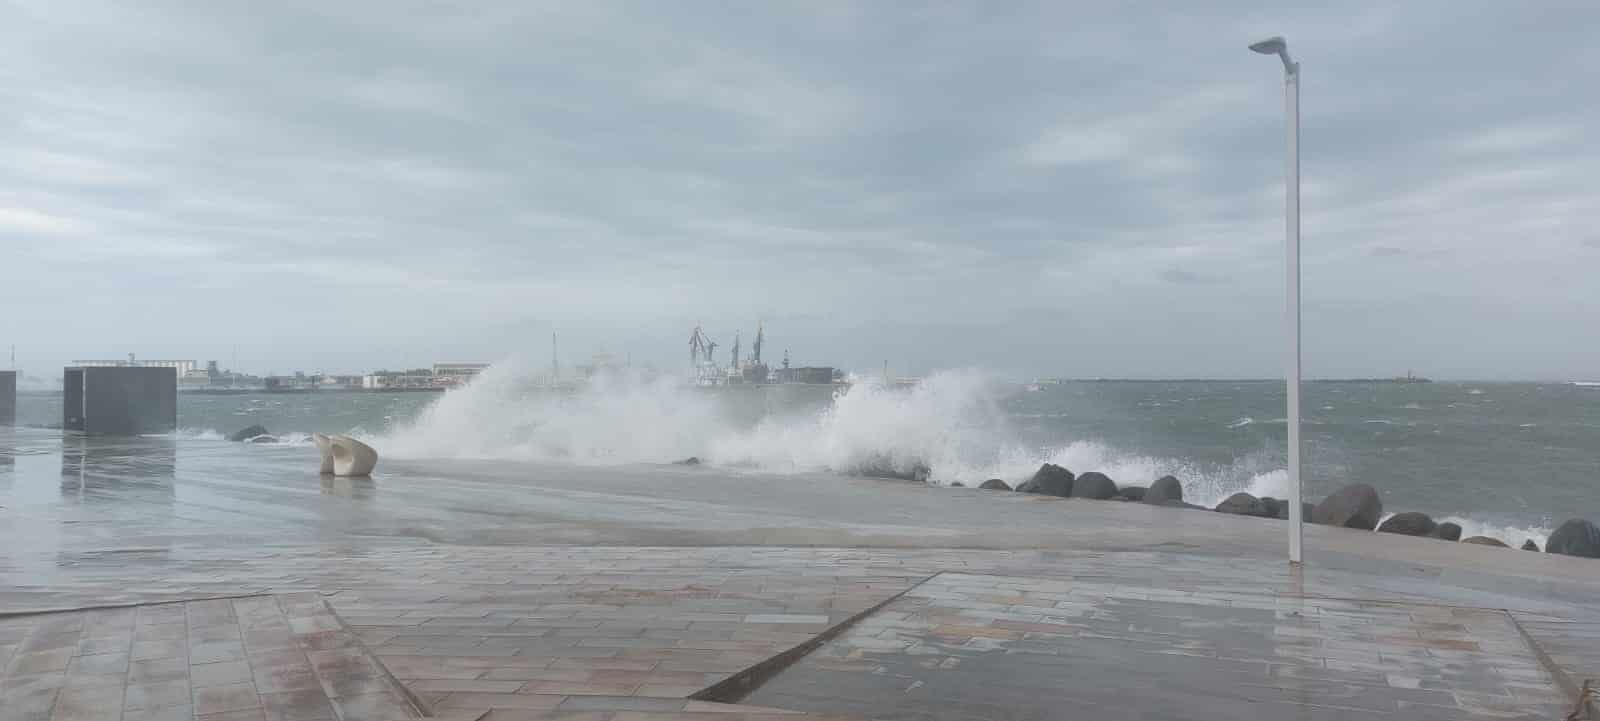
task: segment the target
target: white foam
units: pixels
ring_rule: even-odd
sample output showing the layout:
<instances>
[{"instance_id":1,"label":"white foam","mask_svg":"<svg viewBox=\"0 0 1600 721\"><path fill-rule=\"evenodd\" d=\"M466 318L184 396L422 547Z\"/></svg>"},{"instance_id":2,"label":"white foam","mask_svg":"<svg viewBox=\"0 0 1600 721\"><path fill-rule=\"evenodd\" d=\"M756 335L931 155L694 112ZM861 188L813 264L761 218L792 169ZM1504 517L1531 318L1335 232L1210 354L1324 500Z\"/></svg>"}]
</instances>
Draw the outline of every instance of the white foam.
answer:
<instances>
[{"instance_id":1,"label":"white foam","mask_svg":"<svg viewBox=\"0 0 1600 721\"><path fill-rule=\"evenodd\" d=\"M1544 526L1526 526L1506 525L1460 516L1447 516L1435 519L1440 522L1454 522L1462 527L1462 538L1477 536L1485 536L1499 539L1516 549L1526 540L1533 539L1543 551L1551 532L1555 529Z\"/></svg>"},{"instance_id":2,"label":"white foam","mask_svg":"<svg viewBox=\"0 0 1600 721\"><path fill-rule=\"evenodd\" d=\"M217 430L208 429L180 428L174 435L175 438L185 440L221 441L227 438Z\"/></svg>"}]
</instances>

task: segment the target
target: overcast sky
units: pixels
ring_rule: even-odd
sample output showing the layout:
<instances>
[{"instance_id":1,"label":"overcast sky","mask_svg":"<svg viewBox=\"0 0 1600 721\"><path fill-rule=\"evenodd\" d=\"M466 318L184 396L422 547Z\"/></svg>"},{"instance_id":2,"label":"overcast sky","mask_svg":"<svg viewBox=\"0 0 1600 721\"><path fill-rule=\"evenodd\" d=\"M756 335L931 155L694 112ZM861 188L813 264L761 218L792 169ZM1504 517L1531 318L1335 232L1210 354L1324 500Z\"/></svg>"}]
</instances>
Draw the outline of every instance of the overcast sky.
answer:
<instances>
[{"instance_id":1,"label":"overcast sky","mask_svg":"<svg viewBox=\"0 0 1600 721\"><path fill-rule=\"evenodd\" d=\"M600 351L679 368L696 322L723 345L766 322L769 358L789 347L796 362L905 370L974 365L1017 376L1269 376L1282 373L1283 121L1281 66L1244 46L1281 33L1302 65L1305 343L1308 374L1567 379L1600 375L1600 2L1566 2L1271 3L719 2L107 2L0 0L0 346L16 343L19 368L53 378L68 359L126 355L222 360L251 371L348 370L525 355L543 363L555 328L568 364Z\"/></svg>"}]
</instances>

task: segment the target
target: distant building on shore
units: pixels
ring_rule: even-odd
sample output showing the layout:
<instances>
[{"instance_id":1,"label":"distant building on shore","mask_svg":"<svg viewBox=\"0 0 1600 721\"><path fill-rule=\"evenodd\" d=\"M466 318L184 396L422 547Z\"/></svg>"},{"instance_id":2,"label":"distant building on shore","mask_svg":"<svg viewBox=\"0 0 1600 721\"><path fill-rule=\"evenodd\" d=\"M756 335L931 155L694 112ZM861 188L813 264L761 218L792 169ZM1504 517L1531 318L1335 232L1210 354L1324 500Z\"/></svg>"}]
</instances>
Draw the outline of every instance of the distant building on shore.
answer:
<instances>
[{"instance_id":1,"label":"distant building on shore","mask_svg":"<svg viewBox=\"0 0 1600 721\"><path fill-rule=\"evenodd\" d=\"M479 362L435 362L432 368L433 381L435 385L451 387L467 383L488 368L492 364Z\"/></svg>"},{"instance_id":2,"label":"distant building on shore","mask_svg":"<svg viewBox=\"0 0 1600 721\"><path fill-rule=\"evenodd\" d=\"M163 367L175 369L177 377L181 379L197 369L198 363L192 360L137 360L131 352L126 360L71 360L71 366L78 367Z\"/></svg>"},{"instance_id":3,"label":"distant building on shore","mask_svg":"<svg viewBox=\"0 0 1600 721\"><path fill-rule=\"evenodd\" d=\"M831 367L781 367L775 373L776 382L782 384L829 384L843 382L842 373Z\"/></svg>"},{"instance_id":4,"label":"distant building on shore","mask_svg":"<svg viewBox=\"0 0 1600 721\"><path fill-rule=\"evenodd\" d=\"M380 370L364 375L362 379L361 388L368 390L427 390L436 388L434 381L434 376L431 369L411 369L403 371Z\"/></svg>"}]
</instances>

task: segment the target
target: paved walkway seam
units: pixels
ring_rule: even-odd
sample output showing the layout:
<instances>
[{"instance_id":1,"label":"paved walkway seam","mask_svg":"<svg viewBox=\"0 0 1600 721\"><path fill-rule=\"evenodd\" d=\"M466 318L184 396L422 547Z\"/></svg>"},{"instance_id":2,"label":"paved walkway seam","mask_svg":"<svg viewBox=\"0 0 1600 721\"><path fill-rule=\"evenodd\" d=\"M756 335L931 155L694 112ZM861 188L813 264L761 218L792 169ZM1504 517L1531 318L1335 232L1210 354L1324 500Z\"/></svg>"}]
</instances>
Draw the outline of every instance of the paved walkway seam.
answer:
<instances>
[{"instance_id":1,"label":"paved walkway seam","mask_svg":"<svg viewBox=\"0 0 1600 721\"><path fill-rule=\"evenodd\" d=\"M761 661L709 687L686 697L691 700L730 704L736 704L766 681L864 619L898 600L906 594L944 573L940 572L923 578L905 589L823 631L810 639L785 651Z\"/></svg>"},{"instance_id":2,"label":"paved walkway seam","mask_svg":"<svg viewBox=\"0 0 1600 721\"><path fill-rule=\"evenodd\" d=\"M147 606L166 605L196 602L245 599L266 596L277 595L272 589L260 590L262 591L216 596L205 596L157 601L135 601L77 606L54 607L32 610L10 610L0 611L0 620L31 615L110 610L117 610Z\"/></svg>"},{"instance_id":3,"label":"paved walkway seam","mask_svg":"<svg viewBox=\"0 0 1600 721\"><path fill-rule=\"evenodd\" d=\"M1513 613L1502 610L1511 624L1523 638L1540 664L1550 673L1560 688L1573 701L1575 712L1571 719L1579 718L1576 714L1577 710L1582 709L1584 719L1600 719L1600 710L1592 693L1585 697L1585 686L1600 685L1595 679L1587 679L1581 683L1572 677L1563 666L1555 661L1531 633L1518 621Z\"/></svg>"},{"instance_id":4,"label":"paved walkway seam","mask_svg":"<svg viewBox=\"0 0 1600 721\"><path fill-rule=\"evenodd\" d=\"M355 646L370 659L387 680L400 694L411 707L418 717L425 718L433 717L432 709L411 691L409 687L393 675L379 655L372 650L362 639L360 633L353 627L327 602L326 598L319 593L319 600L327 610L339 624L341 628L349 634Z\"/></svg>"}]
</instances>

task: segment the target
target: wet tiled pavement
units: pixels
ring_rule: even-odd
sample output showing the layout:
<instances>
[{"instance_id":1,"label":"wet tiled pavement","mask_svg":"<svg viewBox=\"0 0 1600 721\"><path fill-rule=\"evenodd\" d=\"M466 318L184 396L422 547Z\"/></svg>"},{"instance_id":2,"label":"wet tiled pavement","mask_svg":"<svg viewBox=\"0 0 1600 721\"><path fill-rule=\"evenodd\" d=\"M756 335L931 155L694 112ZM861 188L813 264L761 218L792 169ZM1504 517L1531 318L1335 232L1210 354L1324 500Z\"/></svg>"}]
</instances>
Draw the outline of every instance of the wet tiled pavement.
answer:
<instances>
[{"instance_id":1,"label":"wet tiled pavement","mask_svg":"<svg viewBox=\"0 0 1600 721\"><path fill-rule=\"evenodd\" d=\"M210 721L319 721L360 718L417 718L421 711L362 647L316 594L279 595L3 617L0 626L0 719L148 721L195 718Z\"/></svg>"},{"instance_id":2,"label":"wet tiled pavement","mask_svg":"<svg viewBox=\"0 0 1600 721\"><path fill-rule=\"evenodd\" d=\"M1571 703L1512 620L1519 619L1556 669L1581 680L1593 660L1593 625L1558 606L1512 611L1427 603L1427 586L1362 587L1369 599L1350 597L1361 577L1316 568L1293 574L1284 567L1213 556L937 550L738 548L428 548L366 550L359 560L279 550L249 561L172 563L163 579L144 577L130 564L78 564L68 585L25 597L71 604L97 596L217 592L264 588L281 595L212 602L232 608L247 657L256 616L238 606L277 598L295 632L332 634L360 644L428 710L453 717L640 720L639 715L770 714L687 700L774 657L805 649L816 635L857 617L841 634L759 686L744 703L820 714L893 719L1082 718L1067 709L1091 709L1096 718L1561 718ZM139 652L181 654L191 663L190 690L243 683L236 648L210 631L180 640L149 630ZM59 648L21 642L19 628L53 618L134 618L204 605L191 603L5 619L0 655L10 654L8 675L19 677L61 658L26 655ZM81 631L75 641L88 639L79 672L98 676L120 651ZM340 666L347 656L306 652L313 673L352 672L357 680L379 677L371 666ZM45 687L7 679L5 693L24 693L16 708L33 708ZM295 609L312 609L323 600L339 615L295 622ZM337 713L345 683L318 682ZM301 691L304 666L283 678L279 692ZM212 704L241 702L243 690L208 694ZM351 706L343 718L379 718Z\"/></svg>"},{"instance_id":3,"label":"wet tiled pavement","mask_svg":"<svg viewBox=\"0 0 1600 721\"><path fill-rule=\"evenodd\" d=\"M865 620L765 684L748 698L750 703L908 721L1003 719L1216 719L1271 718L1416 719L1562 718L1571 706L1503 611L1314 598L1284 598L1003 576L941 574Z\"/></svg>"},{"instance_id":4,"label":"wet tiled pavement","mask_svg":"<svg viewBox=\"0 0 1600 721\"><path fill-rule=\"evenodd\" d=\"M233 446L214 451L221 456L278 452L263 465L166 453L159 478L124 470L67 474L67 456L18 455L15 473L0 477L0 720L60 718L373 719L408 718L407 699L435 718L600 721L793 721L793 711L895 719L1170 718L1563 718L1577 685L1600 674L1600 577L1591 561L1319 527L1307 528L1308 566L1293 572L1281 559L1282 523L1170 509L821 477L781 483L700 469L566 469L515 464L388 463L386 476L343 489L298 474L292 451ZM115 604L145 604L136 609L70 610Z\"/></svg>"},{"instance_id":5,"label":"wet tiled pavement","mask_svg":"<svg viewBox=\"0 0 1600 721\"><path fill-rule=\"evenodd\" d=\"M658 709L670 706L663 699L683 699L792 648L910 587L917 580L909 577L776 573L734 568L656 569L629 564L615 569L593 568L587 573L532 573L515 576L506 584L464 584L445 594L421 596L411 590L353 591L335 595L333 604L391 671L434 708L476 708L528 703L527 695L569 696L560 708Z\"/></svg>"}]
</instances>

